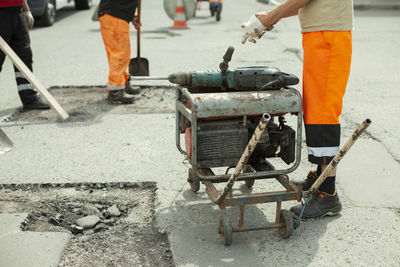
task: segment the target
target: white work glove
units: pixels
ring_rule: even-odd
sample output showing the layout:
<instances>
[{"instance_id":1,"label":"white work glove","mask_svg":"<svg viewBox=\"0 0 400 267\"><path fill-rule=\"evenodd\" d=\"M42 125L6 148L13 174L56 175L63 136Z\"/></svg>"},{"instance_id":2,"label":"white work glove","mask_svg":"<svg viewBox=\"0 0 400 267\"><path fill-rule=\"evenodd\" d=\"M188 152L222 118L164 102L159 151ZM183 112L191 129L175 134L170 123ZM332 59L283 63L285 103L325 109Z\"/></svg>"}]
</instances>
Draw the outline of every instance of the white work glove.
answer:
<instances>
[{"instance_id":1,"label":"white work glove","mask_svg":"<svg viewBox=\"0 0 400 267\"><path fill-rule=\"evenodd\" d=\"M265 31L273 29L272 28L272 26L267 29L255 15L252 15L249 20L248 22L242 24L241 27L245 29L245 33L243 36L242 41L243 45L247 40L250 42L256 43L256 39L260 39L264 33Z\"/></svg>"},{"instance_id":2,"label":"white work glove","mask_svg":"<svg viewBox=\"0 0 400 267\"><path fill-rule=\"evenodd\" d=\"M34 24L34 19L31 12L30 11L27 11L23 12L25 19L27 23L29 29L32 29Z\"/></svg>"}]
</instances>

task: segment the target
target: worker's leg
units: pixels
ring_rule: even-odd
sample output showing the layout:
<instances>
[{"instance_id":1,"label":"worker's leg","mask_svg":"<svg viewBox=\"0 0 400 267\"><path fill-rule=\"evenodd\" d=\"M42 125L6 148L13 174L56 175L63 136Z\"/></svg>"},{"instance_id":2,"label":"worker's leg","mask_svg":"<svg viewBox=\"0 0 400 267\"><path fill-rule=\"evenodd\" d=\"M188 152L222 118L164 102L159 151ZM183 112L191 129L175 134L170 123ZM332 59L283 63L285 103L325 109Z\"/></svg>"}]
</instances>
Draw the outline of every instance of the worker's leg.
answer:
<instances>
[{"instance_id":1,"label":"worker's leg","mask_svg":"<svg viewBox=\"0 0 400 267\"><path fill-rule=\"evenodd\" d=\"M10 27L10 21L13 17L13 13L8 10L9 9L0 8L0 35L4 40L7 44L9 44L12 37L12 33L13 27ZM0 52L0 72L1 72L3 64L5 60L5 55L1 49Z\"/></svg>"},{"instance_id":2,"label":"worker's leg","mask_svg":"<svg viewBox=\"0 0 400 267\"><path fill-rule=\"evenodd\" d=\"M317 176L321 173L334 157L339 150L341 129L340 128L339 117L341 113L343 99L350 71L352 47L351 42L351 32L347 31L339 32L326 31L322 32L303 33L304 62L303 71L303 103L305 127L309 161L318 165ZM318 217L337 213L341 208L340 202L337 196L335 188L335 170L329 174L325 182L320 187L321 194L313 199L318 202L318 207L310 205L306 217ZM325 201L319 201L323 196Z\"/></svg>"},{"instance_id":3,"label":"worker's leg","mask_svg":"<svg viewBox=\"0 0 400 267\"><path fill-rule=\"evenodd\" d=\"M306 140L308 148L309 162L321 165L325 165L329 163L339 150L340 140L340 126L339 119L342 109L342 103L350 71L351 55L351 32L327 32L316 32L303 34L304 58L303 83L303 101L306 136Z\"/></svg>"},{"instance_id":4,"label":"worker's leg","mask_svg":"<svg viewBox=\"0 0 400 267\"><path fill-rule=\"evenodd\" d=\"M213 6L214 0L209 0L209 7L212 18L215 14L215 11Z\"/></svg>"},{"instance_id":5,"label":"worker's leg","mask_svg":"<svg viewBox=\"0 0 400 267\"><path fill-rule=\"evenodd\" d=\"M32 51L30 46L29 29L21 8L11 8L6 12L7 21L2 22L2 28L4 27L8 28L6 31L7 42L12 49L27 67L32 71ZM15 76L19 95L25 109L46 109L50 108L48 104L43 101L37 94L33 87L21 72L14 66ZM0 61L4 61L3 57Z\"/></svg>"},{"instance_id":6,"label":"worker's leg","mask_svg":"<svg viewBox=\"0 0 400 267\"><path fill-rule=\"evenodd\" d=\"M109 73L108 77L107 90L110 91L110 101L115 95L115 98L120 98L120 100L115 100L124 103L133 103L133 98L125 96L123 91L130 76L126 71L130 61L130 51L129 28L129 24L124 20L105 14L99 18L102 36L104 43L108 60L109 68Z\"/></svg>"},{"instance_id":7,"label":"worker's leg","mask_svg":"<svg viewBox=\"0 0 400 267\"><path fill-rule=\"evenodd\" d=\"M218 2L217 4L216 11L216 21L220 21L221 20L222 6L222 2Z\"/></svg>"}]
</instances>

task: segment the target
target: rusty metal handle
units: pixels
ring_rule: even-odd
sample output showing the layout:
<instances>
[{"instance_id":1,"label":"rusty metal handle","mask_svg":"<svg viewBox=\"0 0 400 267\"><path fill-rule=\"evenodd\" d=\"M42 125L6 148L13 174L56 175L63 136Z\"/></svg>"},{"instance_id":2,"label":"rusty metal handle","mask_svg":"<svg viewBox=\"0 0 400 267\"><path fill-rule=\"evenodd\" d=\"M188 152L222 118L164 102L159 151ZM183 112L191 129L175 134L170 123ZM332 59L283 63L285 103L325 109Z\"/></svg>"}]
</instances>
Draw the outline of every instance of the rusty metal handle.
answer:
<instances>
[{"instance_id":1,"label":"rusty metal handle","mask_svg":"<svg viewBox=\"0 0 400 267\"><path fill-rule=\"evenodd\" d=\"M366 119L355 131L351 137L349 138L345 144L339 151L330 163L321 174L318 178L313 185L305 195L306 198L310 197L320 186L325 180L328 176L332 169L336 167L340 161L355 142L359 137L364 130L371 124L371 120L370 119Z\"/></svg>"},{"instance_id":2,"label":"rusty metal handle","mask_svg":"<svg viewBox=\"0 0 400 267\"><path fill-rule=\"evenodd\" d=\"M255 148L261 137L261 136L265 129L268 123L271 119L271 115L264 113L249 142L237 164L234 171L229 180L223 191L219 195L216 200L216 203L219 204L225 199L227 195L232 189L234 184L238 178L239 175L242 171Z\"/></svg>"}]
</instances>

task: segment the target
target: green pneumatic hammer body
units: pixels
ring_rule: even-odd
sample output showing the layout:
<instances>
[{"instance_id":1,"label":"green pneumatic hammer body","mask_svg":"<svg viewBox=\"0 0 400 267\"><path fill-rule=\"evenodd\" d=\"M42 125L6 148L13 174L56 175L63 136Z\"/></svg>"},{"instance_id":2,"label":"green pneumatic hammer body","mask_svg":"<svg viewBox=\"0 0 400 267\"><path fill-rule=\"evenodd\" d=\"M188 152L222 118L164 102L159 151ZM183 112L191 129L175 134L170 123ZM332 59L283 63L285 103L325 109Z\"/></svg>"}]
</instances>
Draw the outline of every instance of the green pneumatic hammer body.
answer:
<instances>
[{"instance_id":1,"label":"green pneumatic hammer body","mask_svg":"<svg viewBox=\"0 0 400 267\"><path fill-rule=\"evenodd\" d=\"M298 84L299 80L296 76L282 72L277 68L264 66L242 67L236 69L232 71L228 70L234 49L233 47L229 47L223 58L223 61L219 64L220 71L204 71L182 72L173 73L167 77L143 77L137 76L133 77L133 80L167 80L172 83L187 87L191 87L220 88L221 91L245 91L268 90L278 90L285 87Z\"/></svg>"}]
</instances>

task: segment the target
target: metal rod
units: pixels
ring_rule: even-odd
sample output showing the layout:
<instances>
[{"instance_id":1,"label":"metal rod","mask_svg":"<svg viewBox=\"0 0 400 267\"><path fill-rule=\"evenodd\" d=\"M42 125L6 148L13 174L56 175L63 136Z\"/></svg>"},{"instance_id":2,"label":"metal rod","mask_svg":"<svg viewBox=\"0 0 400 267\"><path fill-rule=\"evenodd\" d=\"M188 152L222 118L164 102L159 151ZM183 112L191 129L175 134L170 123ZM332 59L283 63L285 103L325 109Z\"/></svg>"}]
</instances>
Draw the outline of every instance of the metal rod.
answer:
<instances>
[{"instance_id":1,"label":"metal rod","mask_svg":"<svg viewBox=\"0 0 400 267\"><path fill-rule=\"evenodd\" d=\"M133 80L133 81L137 80L135 81L145 80L143 81L148 80L169 80L169 77L167 76L130 76Z\"/></svg>"},{"instance_id":2,"label":"metal rod","mask_svg":"<svg viewBox=\"0 0 400 267\"><path fill-rule=\"evenodd\" d=\"M283 191L279 191L259 193L241 195L235 196L231 198L225 198L225 199L222 203L226 206L237 206L245 204L245 205L263 203L272 202L276 202L279 200L283 201L292 200L296 200L299 198L298 195L298 191L290 191L287 190ZM211 181L210 184L212 184Z\"/></svg>"},{"instance_id":3,"label":"metal rod","mask_svg":"<svg viewBox=\"0 0 400 267\"><path fill-rule=\"evenodd\" d=\"M217 203L219 204L225 199L227 195L231 190L239 175L242 171L255 148L263 133L268 123L271 119L271 115L264 113L255 131L244 152L238 162L233 173L232 174L227 184L224 189L220 194L217 199Z\"/></svg>"},{"instance_id":4,"label":"metal rod","mask_svg":"<svg viewBox=\"0 0 400 267\"><path fill-rule=\"evenodd\" d=\"M364 130L371 124L371 120L370 119L366 119L355 131L351 137L349 138L345 144L340 150L329 164L321 174L310 189L305 195L307 198L316 191L325 180L328 176L329 173L337 166L339 162L359 137Z\"/></svg>"},{"instance_id":5,"label":"metal rod","mask_svg":"<svg viewBox=\"0 0 400 267\"><path fill-rule=\"evenodd\" d=\"M263 226L258 226L240 227L233 227L232 230L234 232L242 232L251 231L264 230L271 229L280 228L284 226L284 223L276 223L272 224Z\"/></svg>"},{"instance_id":6,"label":"metal rod","mask_svg":"<svg viewBox=\"0 0 400 267\"><path fill-rule=\"evenodd\" d=\"M277 176L266 176L251 178L245 178L241 176L239 176L237 180L238 181L246 181L253 180L270 179L277 179ZM220 183L227 182L229 181L229 177L221 179L215 179L205 180L207 181L215 183ZM200 179L200 181L205 181L202 179Z\"/></svg>"},{"instance_id":7,"label":"metal rod","mask_svg":"<svg viewBox=\"0 0 400 267\"><path fill-rule=\"evenodd\" d=\"M240 205L239 208L239 228L242 228L244 224L244 205Z\"/></svg>"},{"instance_id":8,"label":"metal rod","mask_svg":"<svg viewBox=\"0 0 400 267\"><path fill-rule=\"evenodd\" d=\"M281 208L282 201L280 200L277 201L276 212L276 218L275 222L278 223L280 222Z\"/></svg>"}]
</instances>

